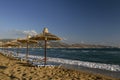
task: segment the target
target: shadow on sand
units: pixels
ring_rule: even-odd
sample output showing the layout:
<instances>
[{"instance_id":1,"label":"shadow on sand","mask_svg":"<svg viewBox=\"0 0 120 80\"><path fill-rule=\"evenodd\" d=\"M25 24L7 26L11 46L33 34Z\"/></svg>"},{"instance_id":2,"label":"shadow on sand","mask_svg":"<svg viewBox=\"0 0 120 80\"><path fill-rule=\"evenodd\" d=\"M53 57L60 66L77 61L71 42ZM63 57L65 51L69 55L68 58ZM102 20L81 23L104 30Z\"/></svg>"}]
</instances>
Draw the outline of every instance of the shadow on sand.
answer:
<instances>
[{"instance_id":1,"label":"shadow on sand","mask_svg":"<svg viewBox=\"0 0 120 80\"><path fill-rule=\"evenodd\" d=\"M33 66L27 63L18 62L15 64L19 64L21 66L29 67L33 67Z\"/></svg>"},{"instance_id":2,"label":"shadow on sand","mask_svg":"<svg viewBox=\"0 0 120 80\"><path fill-rule=\"evenodd\" d=\"M8 67L4 66L0 66L0 69L6 69Z\"/></svg>"}]
</instances>

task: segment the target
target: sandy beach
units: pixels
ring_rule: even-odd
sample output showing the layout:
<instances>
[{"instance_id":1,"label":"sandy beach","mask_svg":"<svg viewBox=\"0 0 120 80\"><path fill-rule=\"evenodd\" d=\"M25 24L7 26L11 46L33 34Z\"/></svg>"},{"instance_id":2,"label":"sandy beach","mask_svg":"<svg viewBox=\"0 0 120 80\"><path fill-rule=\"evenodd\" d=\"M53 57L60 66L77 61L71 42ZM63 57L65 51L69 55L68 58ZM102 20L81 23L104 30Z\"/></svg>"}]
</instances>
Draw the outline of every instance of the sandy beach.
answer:
<instances>
[{"instance_id":1,"label":"sandy beach","mask_svg":"<svg viewBox=\"0 0 120 80\"><path fill-rule=\"evenodd\" d=\"M87 72L82 71L72 70L61 67L60 68L56 67L35 67L30 65L25 61L20 61L15 59L11 59L7 57L2 55L1 53L0 55L0 80L120 80L120 79L116 79L102 75L95 74Z\"/></svg>"}]
</instances>

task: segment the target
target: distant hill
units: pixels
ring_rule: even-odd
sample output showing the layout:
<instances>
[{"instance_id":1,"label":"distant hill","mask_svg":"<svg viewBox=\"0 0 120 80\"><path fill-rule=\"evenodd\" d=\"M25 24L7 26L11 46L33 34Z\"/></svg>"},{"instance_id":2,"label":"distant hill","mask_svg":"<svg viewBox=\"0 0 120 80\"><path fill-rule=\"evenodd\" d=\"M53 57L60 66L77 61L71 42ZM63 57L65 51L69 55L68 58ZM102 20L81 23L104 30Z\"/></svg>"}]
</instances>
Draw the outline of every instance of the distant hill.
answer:
<instances>
[{"instance_id":1,"label":"distant hill","mask_svg":"<svg viewBox=\"0 0 120 80\"><path fill-rule=\"evenodd\" d=\"M112 46L99 45L89 44L72 44L71 47L82 48L112 48Z\"/></svg>"},{"instance_id":2,"label":"distant hill","mask_svg":"<svg viewBox=\"0 0 120 80\"><path fill-rule=\"evenodd\" d=\"M59 41L48 41L47 43L47 47L50 48L114 48L111 46L100 45L88 44L70 44ZM29 44L29 47L44 47L44 41L40 41L39 44ZM15 40L13 39L1 39L0 42L5 42L3 43L10 41ZM26 47L26 44L21 44L21 47Z\"/></svg>"},{"instance_id":3,"label":"distant hill","mask_svg":"<svg viewBox=\"0 0 120 80\"><path fill-rule=\"evenodd\" d=\"M50 47L61 48L114 48L111 46L100 45L88 44L70 44L64 43L60 41L58 42L50 42L46 43L49 45L46 47L52 48ZM41 43L42 48L44 45L44 43Z\"/></svg>"},{"instance_id":4,"label":"distant hill","mask_svg":"<svg viewBox=\"0 0 120 80\"><path fill-rule=\"evenodd\" d=\"M6 42L14 40L15 39L0 39L0 42Z\"/></svg>"}]
</instances>

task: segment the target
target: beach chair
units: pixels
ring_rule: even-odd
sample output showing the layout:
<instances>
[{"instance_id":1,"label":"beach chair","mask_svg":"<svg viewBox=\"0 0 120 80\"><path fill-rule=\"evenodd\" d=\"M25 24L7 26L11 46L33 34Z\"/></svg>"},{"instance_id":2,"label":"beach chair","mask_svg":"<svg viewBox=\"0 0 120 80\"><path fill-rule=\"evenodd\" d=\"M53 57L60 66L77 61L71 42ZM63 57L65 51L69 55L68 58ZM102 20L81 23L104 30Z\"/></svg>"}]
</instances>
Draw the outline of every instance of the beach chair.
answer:
<instances>
[{"instance_id":1,"label":"beach chair","mask_svg":"<svg viewBox=\"0 0 120 80\"><path fill-rule=\"evenodd\" d=\"M39 67L43 67L48 68L46 67L51 68L55 68L55 67L59 69L60 68L62 67L62 64L58 65L52 64L48 64L44 65L44 62L32 62L31 65L39 68Z\"/></svg>"}]
</instances>

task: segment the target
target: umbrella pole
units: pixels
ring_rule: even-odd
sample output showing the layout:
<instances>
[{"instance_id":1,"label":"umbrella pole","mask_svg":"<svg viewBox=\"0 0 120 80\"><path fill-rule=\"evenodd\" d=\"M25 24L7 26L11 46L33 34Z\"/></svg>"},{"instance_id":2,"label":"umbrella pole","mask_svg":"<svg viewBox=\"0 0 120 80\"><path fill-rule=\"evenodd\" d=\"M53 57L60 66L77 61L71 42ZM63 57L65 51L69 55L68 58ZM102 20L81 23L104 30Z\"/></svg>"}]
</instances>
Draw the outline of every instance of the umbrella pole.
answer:
<instances>
[{"instance_id":1,"label":"umbrella pole","mask_svg":"<svg viewBox=\"0 0 120 80\"><path fill-rule=\"evenodd\" d=\"M28 41L27 43L27 47L26 56L26 60L28 57Z\"/></svg>"},{"instance_id":2,"label":"umbrella pole","mask_svg":"<svg viewBox=\"0 0 120 80\"><path fill-rule=\"evenodd\" d=\"M44 64L45 66L46 64L46 50L47 44L47 40L45 40L45 44L44 55L45 59L43 60L45 61Z\"/></svg>"},{"instance_id":3,"label":"umbrella pole","mask_svg":"<svg viewBox=\"0 0 120 80\"><path fill-rule=\"evenodd\" d=\"M19 45L17 48L17 57L19 53Z\"/></svg>"},{"instance_id":4,"label":"umbrella pole","mask_svg":"<svg viewBox=\"0 0 120 80\"><path fill-rule=\"evenodd\" d=\"M1 47L3 51L3 42L1 46Z\"/></svg>"},{"instance_id":5,"label":"umbrella pole","mask_svg":"<svg viewBox=\"0 0 120 80\"><path fill-rule=\"evenodd\" d=\"M3 51L3 46L4 46L2 41L2 49Z\"/></svg>"}]
</instances>

